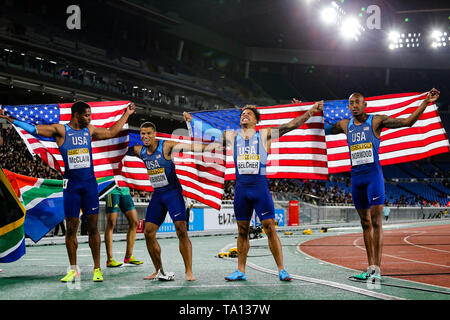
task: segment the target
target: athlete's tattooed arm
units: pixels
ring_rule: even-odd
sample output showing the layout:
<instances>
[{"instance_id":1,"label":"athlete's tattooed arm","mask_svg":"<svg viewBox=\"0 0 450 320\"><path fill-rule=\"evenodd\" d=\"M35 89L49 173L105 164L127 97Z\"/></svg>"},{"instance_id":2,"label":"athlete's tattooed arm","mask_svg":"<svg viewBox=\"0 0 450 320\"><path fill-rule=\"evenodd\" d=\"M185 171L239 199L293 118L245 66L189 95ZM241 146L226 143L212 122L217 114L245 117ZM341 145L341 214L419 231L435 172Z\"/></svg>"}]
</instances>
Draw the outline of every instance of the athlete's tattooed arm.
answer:
<instances>
[{"instance_id":1,"label":"athlete's tattooed arm","mask_svg":"<svg viewBox=\"0 0 450 320\"><path fill-rule=\"evenodd\" d=\"M323 110L323 101L319 101L314 104L307 112L300 116L299 116L287 123L274 128L272 129L274 130L278 130L279 132L279 136L281 136L301 126L315 113Z\"/></svg>"},{"instance_id":2,"label":"athlete's tattooed arm","mask_svg":"<svg viewBox=\"0 0 450 320\"><path fill-rule=\"evenodd\" d=\"M382 115L378 116L381 121L381 128L392 128L409 127L413 126L423 113L429 103L435 102L439 97L440 92L434 88L429 91L426 97L419 106L409 117L405 118L392 118L386 115Z\"/></svg>"}]
</instances>

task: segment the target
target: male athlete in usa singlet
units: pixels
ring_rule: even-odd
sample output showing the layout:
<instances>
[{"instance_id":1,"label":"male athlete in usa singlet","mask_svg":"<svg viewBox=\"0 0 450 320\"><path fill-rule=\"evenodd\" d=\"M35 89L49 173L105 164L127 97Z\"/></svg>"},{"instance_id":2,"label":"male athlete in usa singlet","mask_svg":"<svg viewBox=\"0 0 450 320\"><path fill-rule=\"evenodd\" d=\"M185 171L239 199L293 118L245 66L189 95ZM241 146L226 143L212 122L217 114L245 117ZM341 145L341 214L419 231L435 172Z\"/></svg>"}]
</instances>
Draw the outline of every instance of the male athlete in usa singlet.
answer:
<instances>
[{"instance_id":1,"label":"male athlete in usa singlet","mask_svg":"<svg viewBox=\"0 0 450 320\"><path fill-rule=\"evenodd\" d=\"M151 222L159 226L162 224L168 211L173 221L186 221L186 212L185 203L182 194L182 188L175 171L175 166L172 160L167 160L164 155L163 150L164 141L159 139L157 148L153 153L149 154L148 149L144 146L141 151L140 156L146 166L149 176L150 182L154 189L152 197L146 212L146 222Z\"/></svg>"},{"instance_id":2,"label":"male athlete in usa singlet","mask_svg":"<svg viewBox=\"0 0 450 320\"><path fill-rule=\"evenodd\" d=\"M240 221L245 220L251 220L253 208L261 221L275 218L273 201L268 186L268 182L266 176L266 167L268 154L263 145L259 132L256 132L251 138L245 139L241 134L237 134L235 139L233 156L236 170L236 181L234 203L234 208L236 220Z\"/></svg>"},{"instance_id":3,"label":"male athlete in usa singlet","mask_svg":"<svg viewBox=\"0 0 450 320\"><path fill-rule=\"evenodd\" d=\"M359 93L353 93L349 98L349 108L352 114L352 119L340 120L332 126L325 126L326 134L333 134L346 133L351 162L351 176L353 201L360 218L368 261L368 267L366 271L353 277L360 280L381 281L381 262L383 242L382 215L385 198L384 180L379 159L379 150L381 133L384 128L392 128L411 127L418 120L425 110L428 104L437 100L440 92L433 88L423 100L418 108L406 118L392 118L386 115L370 115L364 112L367 104L363 95Z\"/></svg>"},{"instance_id":4,"label":"male athlete in usa singlet","mask_svg":"<svg viewBox=\"0 0 450 320\"><path fill-rule=\"evenodd\" d=\"M353 201L356 209L368 209L375 205L384 205L385 197L385 190L383 174L381 166L379 162L379 152L380 138L375 136L373 129L373 115L370 115L365 122L359 125L354 124L354 119L349 120L348 127L347 141L349 148L351 161L352 193Z\"/></svg>"},{"instance_id":5,"label":"male athlete in usa singlet","mask_svg":"<svg viewBox=\"0 0 450 320\"><path fill-rule=\"evenodd\" d=\"M285 124L271 128L264 128L257 131L256 126L260 119L260 113L255 106L248 105L241 109L240 120L241 130L224 132L223 139L224 146L232 148L235 166L236 182L234 197L234 211L238 226L237 248L239 253L238 258L238 269L230 275L224 278L228 281L242 281L247 279L245 274L247 255L250 247L249 242L250 222L254 210L260 219L279 272L279 281L290 281L291 277L284 268L281 243L275 229L274 205L268 186L266 175L266 166L272 138L276 133L281 136L303 125L314 113L322 110L323 102L317 102L307 111ZM185 113L185 121L193 121L191 114Z\"/></svg>"},{"instance_id":6,"label":"male athlete in usa singlet","mask_svg":"<svg viewBox=\"0 0 450 320\"><path fill-rule=\"evenodd\" d=\"M99 206L97 184L94 172L91 143L91 137L98 140L115 138L127 121L129 117L135 110L134 104L129 103L124 113L118 121L108 129L91 125L91 106L84 102L78 101L71 105L71 118L68 124L55 123L35 126L4 115L0 109L0 118L4 118L32 134L37 134L44 137L53 138L57 145L64 162L64 170L63 197L67 231L65 240L70 266L67 274L60 282L70 282L79 277L76 252L78 247L77 236L79 222L80 208L87 219L89 242L94 262L94 270L93 281L98 282L103 281L100 265L100 235L98 229L98 218Z\"/></svg>"},{"instance_id":7,"label":"male athlete in usa singlet","mask_svg":"<svg viewBox=\"0 0 450 320\"><path fill-rule=\"evenodd\" d=\"M65 140L62 146L58 147L64 161L65 166L63 188L64 209L66 217L71 217L78 218L80 214L80 208L85 215L98 214L99 210L99 203L97 186L97 182L94 173L92 157L91 137L89 129L86 127L79 130L75 130L65 123Z\"/></svg>"}]
</instances>

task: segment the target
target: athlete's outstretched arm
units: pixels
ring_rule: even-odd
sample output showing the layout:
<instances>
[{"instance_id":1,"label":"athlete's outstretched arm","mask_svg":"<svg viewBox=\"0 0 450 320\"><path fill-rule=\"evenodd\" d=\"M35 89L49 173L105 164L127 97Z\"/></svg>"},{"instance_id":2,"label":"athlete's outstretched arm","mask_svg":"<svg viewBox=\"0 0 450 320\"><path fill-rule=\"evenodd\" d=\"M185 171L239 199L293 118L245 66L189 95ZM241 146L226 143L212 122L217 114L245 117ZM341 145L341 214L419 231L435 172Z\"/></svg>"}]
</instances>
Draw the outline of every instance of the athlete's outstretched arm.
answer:
<instances>
[{"instance_id":1,"label":"athlete's outstretched arm","mask_svg":"<svg viewBox=\"0 0 450 320\"><path fill-rule=\"evenodd\" d=\"M4 110L0 110L0 118L2 118L32 134L38 134L42 136L50 138L59 135L61 135L61 131L63 126L61 124L39 125L36 126L13 118L9 116L6 116Z\"/></svg>"},{"instance_id":2,"label":"athlete's outstretched arm","mask_svg":"<svg viewBox=\"0 0 450 320\"><path fill-rule=\"evenodd\" d=\"M325 127L325 131L326 133L335 134L345 133L345 132L342 125L343 125L343 121L341 120L339 121L338 121L331 126L331 128L327 128L327 126ZM329 130L331 131L328 131Z\"/></svg>"},{"instance_id":3,"label":"athlete's outstretched arm","mask_svg":"<svg viewBox=\"0 0 450 320\"><path fill-rule=\"evenodd\" d=\"M440 92L434 88L428 92L427 96L420 105L409 117L405 118L392 118L386 115L381 115L381 128L391 128L410 127L415 124L420 117L423 113L429 103L435 102L439 97Z\"/></svg>"},{"instance_id":4,"label":"athlete's outstretched arm","mask_svg":"<svg viewBox=\"0 0 450 320\"><path fill-rule=\"evenodd\" d=\"M212 142L210 143L196 143L190 144L190 150L193 151L205 151L205 149L212 150L219 150L216 148L220 148L222 144L217 142ZM183 115L185 121L190 123L193 119L192 115L188 112L184 112ZM179 144L175 147L179 149L189 150L189 146L186 144ZM218 128L217 131L219 131Z\"/></svg>"},{"instance_id":5,"label":"athlete's outstretched arm","mask_svg":"<svg viewBox=\"0 0 450 320\"><path fill-rule=\"evenodd\" d=\"M279 130L279 136L281 136L301 126L315 113L323 110L323 101L319 101L314 104L307 112L300 116L299 116L285 124L272 128L272 130Z\"/></svg>"},{"instance_id":6,"label":"athlete's outstretched arm","mask_svg":"<svg viewBox=\"0 0 450 320\"><path fill-rule=\"evenodd\" d=\"M128 148L128 150L127 155L131 156L135 156L140 157L140 154L143 147L142 145L135 145L133 146Z\"/></svg>"},{"instance_id":7,"label":"athlete's outstretched arm","mask_svg":"<svg viewBox=\"0 0 450 320\"><path fill-rule=\"evenodd\" d=\"M103 139L107 139L115 137L120 131L127 121L130 115L134 113L136 108L134 104L134 103L130 103L127 107L124 113L120 119L111 127L108 129L100 127L96 127L91 125L89 125L92 135L93 138L101 140Z\"/></svg>"}]
</instances>

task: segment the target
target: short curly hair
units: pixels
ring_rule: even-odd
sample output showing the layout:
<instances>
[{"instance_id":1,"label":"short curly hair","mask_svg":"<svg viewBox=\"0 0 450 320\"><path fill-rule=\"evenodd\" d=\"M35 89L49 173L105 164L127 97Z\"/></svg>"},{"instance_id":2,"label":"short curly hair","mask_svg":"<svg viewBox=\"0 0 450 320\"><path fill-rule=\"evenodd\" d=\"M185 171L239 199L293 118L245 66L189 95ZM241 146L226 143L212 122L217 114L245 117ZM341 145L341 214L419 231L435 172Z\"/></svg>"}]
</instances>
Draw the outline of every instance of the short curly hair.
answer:
<instances>
[{"instance_id":1,"label":"short curly hair","mask_svg":"<svg viewBox=\"0 0 450 320\"><path fill-rule=\"evenodd\" d=\"M241 117L243 112L246 110L251 110L255 115L257 122L257 124L260 120L260 113L257 109L256 106L252 105L246 105L241 109L240 116Z\"/></svg>"},{"instance_id":2,"label":"short curly hair","mask_svg":"<svg viewBox=\"0 0 450 320\"><path fill-rule=\"evenodd\" d=\"M145 128L152 128L154 132L155 131L156 133L156 128L155 124L149 121L145 121L147 122L142 123L140 127L140 129Z\"/></svg>"}]
</instances>

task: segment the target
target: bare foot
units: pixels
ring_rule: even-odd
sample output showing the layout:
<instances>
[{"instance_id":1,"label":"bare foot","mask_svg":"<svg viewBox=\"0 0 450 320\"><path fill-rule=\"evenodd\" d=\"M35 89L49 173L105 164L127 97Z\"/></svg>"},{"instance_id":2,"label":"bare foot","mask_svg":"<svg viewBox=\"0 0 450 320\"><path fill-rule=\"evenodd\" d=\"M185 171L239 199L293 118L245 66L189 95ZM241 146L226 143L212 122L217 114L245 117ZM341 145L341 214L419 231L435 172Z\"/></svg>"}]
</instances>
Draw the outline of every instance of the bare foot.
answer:
<instances>
[{"instance_id":1,"label":"bare foot","mask_svg":"<svg viewBox=\"0 0 450 320\"><path fill-rule=\"evenodd\" d=\"M143 280L154 280L156 276L158 273L159 272L154 272L154 273L143 278Z\"/></svg>"},{"instance_id":2,"label":"bare foot","mask_svg":"<svg viewBox=\"0 0 450 320\"><path fill-rule=\"evenodd\" d=\"M193 275L192 273L186 273L186 281L195 281L196 279Z\"/></svg>"}]
</instances>

